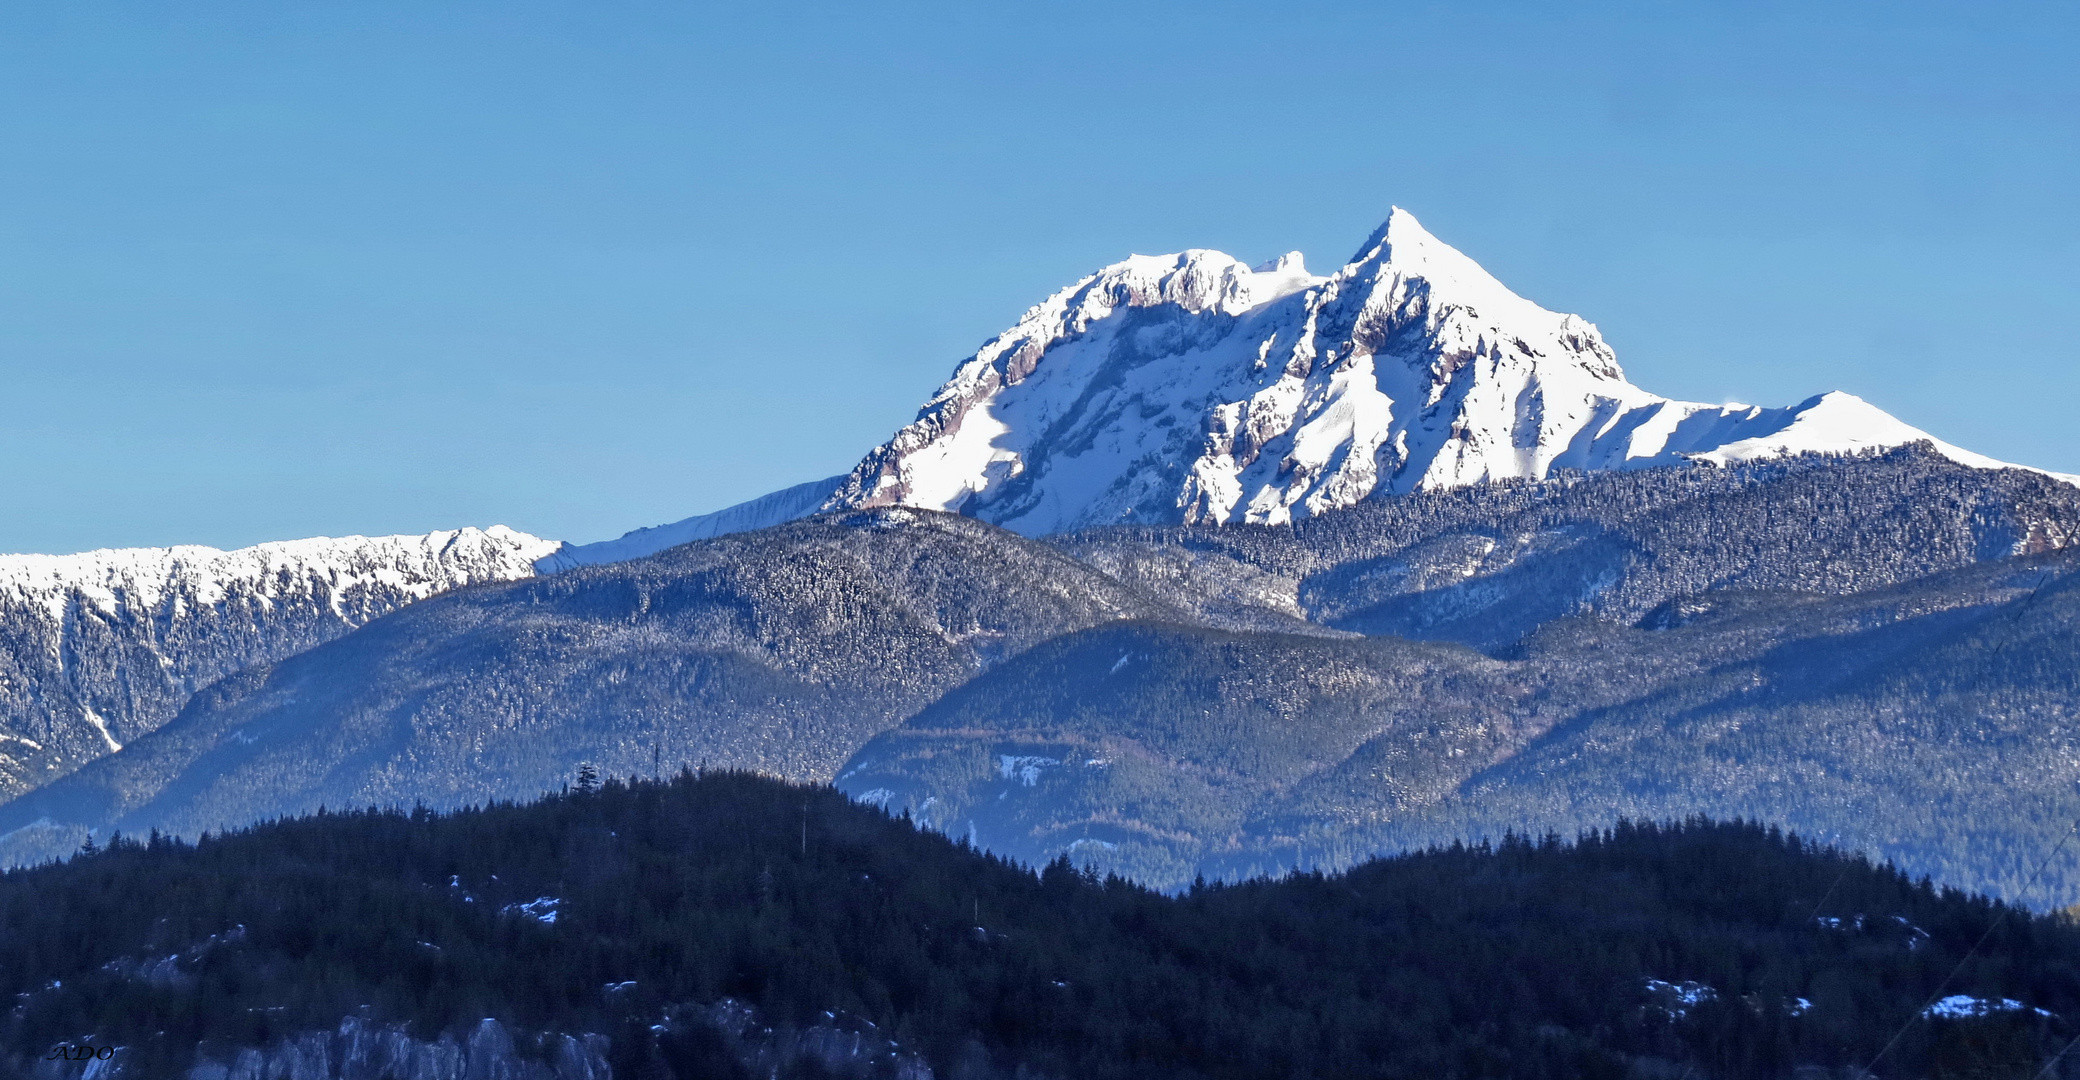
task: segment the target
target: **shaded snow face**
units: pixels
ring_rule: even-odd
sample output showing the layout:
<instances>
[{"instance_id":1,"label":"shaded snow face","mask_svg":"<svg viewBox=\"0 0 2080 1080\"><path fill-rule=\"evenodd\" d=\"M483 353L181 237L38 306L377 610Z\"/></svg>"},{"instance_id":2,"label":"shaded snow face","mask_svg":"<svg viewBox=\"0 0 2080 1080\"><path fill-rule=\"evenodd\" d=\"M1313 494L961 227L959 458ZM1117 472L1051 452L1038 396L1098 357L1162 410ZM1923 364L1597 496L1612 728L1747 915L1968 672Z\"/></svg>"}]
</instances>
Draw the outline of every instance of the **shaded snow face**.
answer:
<instances>
[{"instance_id":1,"label":"shaded snow face","mask_svg":"<svg viewBox=\"0 0 2080 1080\"><path fill-rule=\"evenodd\" d=\"M963 363L912 423L866 457L825 504L825 508L902 505L959 512L1033 536L1111 523L1280 523L1353 504L1375 493L1458 487L1491 479L1543 477L1554 468L1608 469L1707 460L1730 462L1807 451L1842 452L1901 445L1929 437L1848 394L1827 394L1784 409L1674 402L1630 385L1592 323L1525 301L1398 208L1351 262L1327 277L1308 274L1297 252L1255 269L1214 250L1129 258L1053 295ZM1938 443L1938 449L1970 465L1998 464Z\"/></svg>"}]
</instances>

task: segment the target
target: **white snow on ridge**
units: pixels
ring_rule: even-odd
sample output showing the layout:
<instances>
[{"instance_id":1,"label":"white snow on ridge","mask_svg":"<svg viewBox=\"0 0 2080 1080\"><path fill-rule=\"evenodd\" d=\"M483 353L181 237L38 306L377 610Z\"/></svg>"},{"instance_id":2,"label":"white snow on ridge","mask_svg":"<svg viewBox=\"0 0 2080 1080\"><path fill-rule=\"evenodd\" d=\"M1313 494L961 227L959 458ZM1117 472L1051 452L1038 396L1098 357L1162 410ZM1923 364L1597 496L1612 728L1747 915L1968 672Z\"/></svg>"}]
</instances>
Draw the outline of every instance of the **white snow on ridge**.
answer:
<instances>
[{"instance_id":1,"label":"white snow on ridge","mask_svg":"<svg viewBox=\"0 0 2080 1080\"><path fill-rule=\"evenodd\" d=\"M1924 441L1962 465L2010 467L1941 442L1847 393L1830 393L1779 409L1672 401L1630 384L1592 323L1547 310L1517 295L1398 208L1351 262L1327 277L1308 274L1297 252L1253 269L1214 250L1131 257L1054 294L966 361L908 425L863 460L821 508L899 505L960 512L1031 535L1117 522L1279 523L1356 503L1374 493L1457 487L1493 479L1543 477L1555 468L1632 468L1697 461L1742 462L1805 452L1845 453Z\"/></svg>"},{"instance_id":2,"label":"white snow on ridge","mask_svg":"<svg viewBox=\"0 0 2080 1080\"><path fill-rule=\"evenodd\" d=\"M265 605L284 592L327 596L334 615L350 616L339 607L359 587L376 587L417 600L461 585L531 576L533 562L557 550L562 544L500 526L397 536L321 538L266 543L229 551L200 546L96 550L72 555L0 554L0 605L40 607L60 622L74 603L82 603L104 615L161 613L176 618L191 608L215 606L236 590Z\"/></svg>"},{"instance_id":3,"label":"white snow on ridge","mask_svg":"<svg viewBox=\"0 0 2080 1080\"><path fill-rule=\"evenodd\" d=\"M1783 409L1751 409L1748 416L1735 422L1713 448L1685 452L1686 457L1725 464L1774 457L1789 452L1849 453L1900 446L1925 440L1948 459L1977 468L1996 469L2018 467L1951 445L1903 422L1849 393L1834 391ZM2048 473L2070 483L2080 483L2080 477Z\"/></svg>"}]
</instances>

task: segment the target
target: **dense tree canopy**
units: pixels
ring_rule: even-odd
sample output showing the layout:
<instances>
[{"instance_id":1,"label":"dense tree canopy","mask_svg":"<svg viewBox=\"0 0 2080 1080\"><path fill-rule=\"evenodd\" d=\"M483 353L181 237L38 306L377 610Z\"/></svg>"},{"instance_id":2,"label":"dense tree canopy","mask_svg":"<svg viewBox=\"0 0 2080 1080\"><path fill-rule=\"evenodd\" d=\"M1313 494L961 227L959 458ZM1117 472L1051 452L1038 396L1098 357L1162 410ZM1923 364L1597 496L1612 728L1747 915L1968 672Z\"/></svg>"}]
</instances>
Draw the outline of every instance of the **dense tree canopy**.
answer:
<instances>
[{"instance_id":1,"label":"dense tree canopy","mask_svg":"<svg viewBox=\"0 0 2080 1080\"><path fill-rule=\"evenodd\" d=\"M1951 891L1757 825L1703 821L1427 851L1363 864L1341 875L1308 874L1161 894L1058 861L1036 873L817 788L713 772L660 782L615 780L529 804L450 812L336 811L188 843L123 838L92 854L0 878L0 990L18 1001L4 1023L5 1046L25 1062L60 1042L114 1043L149 1077L186 1067L199 1045L258 1045L358 1015L432 1035L493 1016L527 1030L609 1033L618 1077L725 1075L742 1070L745 1048L699 1018L725 999L755 1011L765 1027L869 1026L946 1076L1209 1077L1304 1076L1785 1076L1801 1064L1842 1069L1877 1062L1880 1076L2029 1075L2080 1028L2080 932L2066 922ZM1916 1019L1932 1000L1956 994L1992 1003L1985 1017Z\"/></svg>"}]
</instances>

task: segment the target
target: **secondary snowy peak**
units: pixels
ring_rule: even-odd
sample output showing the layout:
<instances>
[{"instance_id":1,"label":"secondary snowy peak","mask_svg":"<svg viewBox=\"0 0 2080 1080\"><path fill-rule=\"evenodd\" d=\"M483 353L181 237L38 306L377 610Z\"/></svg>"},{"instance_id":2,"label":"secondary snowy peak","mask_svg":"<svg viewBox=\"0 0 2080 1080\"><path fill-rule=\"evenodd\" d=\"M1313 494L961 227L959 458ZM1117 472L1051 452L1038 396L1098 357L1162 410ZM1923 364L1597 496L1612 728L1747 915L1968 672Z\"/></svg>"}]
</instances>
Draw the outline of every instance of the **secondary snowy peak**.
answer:
<instances>
[{"instance_id":1,"label":"secondary snowy peak","mask_svg":"<svg viewBox=\"0 0 2080 1080\"><path fill-rule=\"evenodd\" d=\"M0 555L0 799L39 785L164 724L199 687L247 667L275 661L321 643L409 603L461 586L532 576L534 564L563 545L500 526L398 536L321 538L269 543L230 551L198 546L102 550L70 555Z\"/></svg>"},{"instance_id":2,"label":"secondary snowy peak","mask_svg":"<svg viewBox=\"0 0 2080 1080\"><path fill-rule=\"evenodd\" d=\"M216 606L234 594L268 604L292 598L318 601L332 613L351 618L362 604L362 594L375 591L415 600L462 585L531 576L533 563L564 545L500 526L439 531L422 535L325 537L266 543L230 551L194 545L155 548L105 549L70 555L0 554L0 606L41 605L55 618L80 603L107 618L176 618L191 609Z\"/></svg>"},{"instance_id":3,"label":"secondary snowy peak","mask_svg":"<svg viewBox=\"0 0 2080 1080\"><path fill-rule=\"evenodd\" d=\"M1493 479L1542 477L1555 468L1607 469L1879 448L1926 440L1959 462L1993 468L2000 464L1942 443L1848 394L1827 394L1781 409L1671 401L1631 385L1593 323L1526 301L1398 208L1347 264L1326 278L1309 274L1297 252L1254 269L1215 250L1128 258L1051 296L964 362L910 424L866 456L824 505L826 509L897 504L960 512L1031 535L1119 522L1278 523L1355 503L1375 493L1456 487Z\"/></svg>"}]
</instances>

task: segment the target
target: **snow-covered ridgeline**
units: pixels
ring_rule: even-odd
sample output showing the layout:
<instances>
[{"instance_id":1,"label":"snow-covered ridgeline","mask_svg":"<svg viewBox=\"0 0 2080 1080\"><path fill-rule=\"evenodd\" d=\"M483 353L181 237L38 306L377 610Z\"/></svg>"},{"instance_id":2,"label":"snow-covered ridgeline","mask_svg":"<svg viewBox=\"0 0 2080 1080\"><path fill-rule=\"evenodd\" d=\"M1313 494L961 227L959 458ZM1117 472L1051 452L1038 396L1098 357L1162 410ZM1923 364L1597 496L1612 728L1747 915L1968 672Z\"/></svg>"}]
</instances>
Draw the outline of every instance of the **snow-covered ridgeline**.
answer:
<instances>
[{"instance_id":1,"label":"snow-covered ridgeline","mask_svg":"<svg viewBox=\"0 0 2080 1080\"><path fill-rule=\"evenodd\" d=\"M1353 504L1376 492L1448 488L1494 479L1543 476L1555 468L1608 469L1884 448L1925 440L1959 463L1991 468L2002 464L1941 442L1847 393L1823 394L1785 409L1679 402L1631 385L1592 323L1525 301L1398 208L1351 262L1327 277L1308 274L1297 252L1255 269L1215 250L1129 258L1056 293L962 364L911 424L866 456L823 508L900 504L961 512L1032 535L1114 522L1279 522Z\"/></svg>"},{"instance_id":2,"label":"snow-covered ridgeline","mask_svg":"<svg viewBox=\"0 0 2080 1080\"><path fill-rule=\"evenodd\" d=\"M265 607L286 596L317 598L335 615L350 619L355 601L390 590L415 600L465 584L531 576L532 563L564 545L500 526L469 528L418 535L324 537L265 543L229 551L197 545L99 550L70 555L0 554L0 603L35 603L60 620L75 604L86 603L105 616L155 614L177 618L190 608L214 606L243 590Z\"/></svg>"},{"instance_id":3,"label":"snow-covered ridgeline","mask_svg":"<svg viewBox=\"0 0 2080 1080\"><path fill-rule=\"evenodd\" d=\"M270 543L229 551L197 546L103 550L70 555L0 555L0 797L37 785L164 724L195 689L242 668L272 662L346 632L405 604L464 585L532 576L534 563L562 545L500 526L400 536L321 538Z\"/></svg>"}]
</instances>

